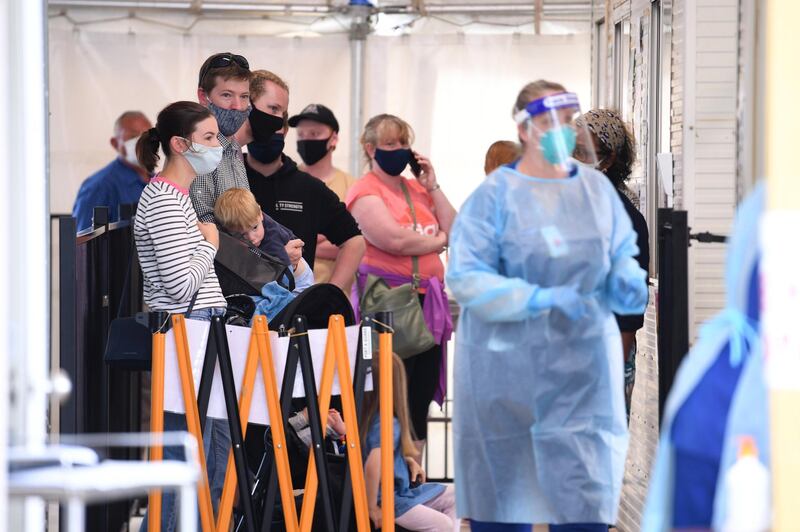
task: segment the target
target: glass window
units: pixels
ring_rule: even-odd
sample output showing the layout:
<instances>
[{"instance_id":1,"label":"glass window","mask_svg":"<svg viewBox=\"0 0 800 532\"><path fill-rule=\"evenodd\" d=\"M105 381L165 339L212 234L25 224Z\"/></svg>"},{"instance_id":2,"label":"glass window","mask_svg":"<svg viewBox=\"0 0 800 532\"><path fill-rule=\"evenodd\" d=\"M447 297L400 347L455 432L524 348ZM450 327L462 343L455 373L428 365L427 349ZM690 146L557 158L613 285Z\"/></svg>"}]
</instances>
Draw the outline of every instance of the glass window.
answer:
<instances>
[{"instance_id":1,"label":"glass window","mask_svg":"<svg viewBox=\"0 0 800 532\"><path fill-rule=\"evenodd\" d=\"M607 101L606 97L607 91L607 60L608 50L607 27L604 18L595 22L594 57L594 74L593 107L597 108L606 106Z\"/></svg>"},{"instance_id":2,"label":"glass window","mask_svg":"<svg viewBox=\"0 0 800 532\"><path fill-rule=\"evenodd\" d=\"M630 23L629 18L615 23L613 59L613 67L614 80L613 89L613 100L612 107L619 111L623 119L628 123L630 119L630 92L631 92L629 67L630 67Z\"/></svg>"}]
</instances>

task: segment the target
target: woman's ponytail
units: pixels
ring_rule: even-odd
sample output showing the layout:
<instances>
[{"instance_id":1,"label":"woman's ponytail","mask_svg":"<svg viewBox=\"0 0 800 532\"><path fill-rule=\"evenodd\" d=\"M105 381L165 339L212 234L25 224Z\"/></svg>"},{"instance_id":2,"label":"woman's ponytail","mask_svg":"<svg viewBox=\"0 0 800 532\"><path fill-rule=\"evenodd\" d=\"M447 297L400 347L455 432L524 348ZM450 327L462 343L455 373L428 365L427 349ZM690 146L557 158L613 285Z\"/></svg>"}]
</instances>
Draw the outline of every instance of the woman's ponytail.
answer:
<instances>
[{"instance_id":1,"label":"woman's ponytail","mask_svg":"<svg viewBox=\"0 0 800 532\"><path fill-rule=\"evenodd\" d=\"M136 147L136 154L139 162L149 173L153 173L160 158L158 152L161 141L157 129L154 127L144 132L138 141Z\"/></svg>"}]
</instances>

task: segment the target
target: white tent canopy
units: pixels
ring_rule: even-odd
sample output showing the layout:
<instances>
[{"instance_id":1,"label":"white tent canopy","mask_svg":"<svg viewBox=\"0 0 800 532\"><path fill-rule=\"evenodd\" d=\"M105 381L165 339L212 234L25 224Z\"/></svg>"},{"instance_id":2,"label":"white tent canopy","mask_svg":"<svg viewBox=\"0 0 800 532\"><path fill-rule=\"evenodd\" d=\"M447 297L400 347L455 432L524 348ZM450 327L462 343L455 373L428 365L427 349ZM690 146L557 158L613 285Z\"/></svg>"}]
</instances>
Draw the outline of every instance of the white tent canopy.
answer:
<instances>
[{"instance_id":1,"label":"white tent canopy","mask_svg":"<svg viewBox=\"0 0 800 532\"><path fill-rule=\"evenodd\" d=\"M354 12L340 2L305 2L301 5L270 2L205 2L49 0L51 213L69 213L80 182L115 156L108 142L115 118L125 110L140 109L154 121L158 111L173 100L196 100L197 72L205 57L220 50L245 54L254 69L273 70L290 84L290 113L295 113L311 102L322 103L334 109L342 129L334 163L359 174L363 169L357 138L365 121L375 113L390 112L407 119L416 130L416 150L431 156L441 183L457 206L482 179L483 155L493 140L517 138L510 110L519 89L526 82L543 77L559 81L578 93L588 106L590 90L589 2L544 1L539 36L535 27L535 2L494 4L471 2L384 2L378 7ZM353 21L369 20L370 35L355 43L350 34ZM363 82L354 81L351 66L360 64ZM295 156L293 132L287 137L287 154Z\"/></svg>"}]
</instances>

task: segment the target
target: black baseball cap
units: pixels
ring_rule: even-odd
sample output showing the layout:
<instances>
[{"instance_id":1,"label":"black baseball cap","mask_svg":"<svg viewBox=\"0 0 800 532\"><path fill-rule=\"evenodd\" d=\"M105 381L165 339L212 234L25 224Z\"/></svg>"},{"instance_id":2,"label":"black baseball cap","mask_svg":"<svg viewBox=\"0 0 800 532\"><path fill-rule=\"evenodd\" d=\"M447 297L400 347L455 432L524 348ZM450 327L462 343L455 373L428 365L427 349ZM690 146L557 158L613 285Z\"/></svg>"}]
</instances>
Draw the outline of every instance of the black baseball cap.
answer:
<instances>
[{"instance_id":1,"label":"black baseball cap","mask_svg":"<svg viewBox=\"0 0 800 532\"><path fill-rule=\"evenodd\" d=\"M289 127L296 127L301 120L309 120L321 123L330 126L334 132L339 132L339 124L333 112L327 107L321 104L309 104L302 110L300 114L291 117L288 121Z\"/></svg>"}]
</instances>

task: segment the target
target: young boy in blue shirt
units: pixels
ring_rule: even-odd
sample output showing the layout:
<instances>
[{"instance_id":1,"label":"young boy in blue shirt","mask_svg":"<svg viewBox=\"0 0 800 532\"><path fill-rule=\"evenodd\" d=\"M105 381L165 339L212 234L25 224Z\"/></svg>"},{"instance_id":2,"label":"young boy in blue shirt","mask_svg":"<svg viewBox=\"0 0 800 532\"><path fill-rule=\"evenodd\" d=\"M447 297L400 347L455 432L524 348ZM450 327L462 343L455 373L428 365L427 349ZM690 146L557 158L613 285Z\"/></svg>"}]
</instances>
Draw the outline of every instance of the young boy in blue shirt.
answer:
<instances>
[{"instance_id":1,"label":"young boy in blue shirt","mask_svg":"<svg viewBox=\"0 0 800 532\"><path fill-rule=\"evenodd\" d=\"M214 216L219 224L234 235L249 242L264 252L280 260L290 267L295 278L295 295L314 284L314 275L311 268L302 256L302 245L293 248L292 257L287 251L287 244L292 241L299 241L291 231L262 212L254 196L249 190L238 188L231 188L222 193L215 203Z\"/></svg>"}]
</instances>

